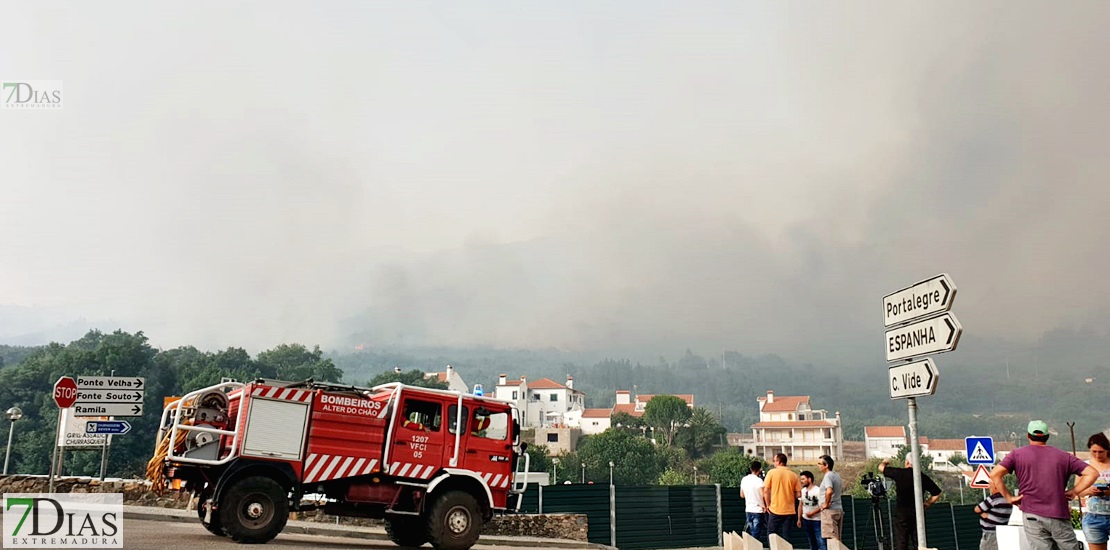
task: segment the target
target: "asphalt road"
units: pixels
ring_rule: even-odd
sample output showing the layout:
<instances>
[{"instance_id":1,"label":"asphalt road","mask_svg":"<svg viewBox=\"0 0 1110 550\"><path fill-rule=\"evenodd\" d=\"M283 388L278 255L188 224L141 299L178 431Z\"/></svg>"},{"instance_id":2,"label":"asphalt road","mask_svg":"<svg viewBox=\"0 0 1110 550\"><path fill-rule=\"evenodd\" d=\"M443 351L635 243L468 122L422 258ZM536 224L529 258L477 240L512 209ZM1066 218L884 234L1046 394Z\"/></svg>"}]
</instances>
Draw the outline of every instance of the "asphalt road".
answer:
<instances>
[{"instance_id":1,"label":"asphalt road","mask_svg":"<svg viewBox=\"0 0 1110 550\"><path fill-rule=\"evenodd\" d=\"M132 519L125 520L123 547L130 550L206 550L212 549L235 550L263 549L268 548L284 550L395 550L401 548L388 541L343 537L333 537L313 535L284 533L263 546L237 544L227 539L210 534L200 524ZM535 547L501 546L478 545L473 548L477 550L535 550ZM430 549L430 545L424 546Z\"/></svg>"}]
</instances>

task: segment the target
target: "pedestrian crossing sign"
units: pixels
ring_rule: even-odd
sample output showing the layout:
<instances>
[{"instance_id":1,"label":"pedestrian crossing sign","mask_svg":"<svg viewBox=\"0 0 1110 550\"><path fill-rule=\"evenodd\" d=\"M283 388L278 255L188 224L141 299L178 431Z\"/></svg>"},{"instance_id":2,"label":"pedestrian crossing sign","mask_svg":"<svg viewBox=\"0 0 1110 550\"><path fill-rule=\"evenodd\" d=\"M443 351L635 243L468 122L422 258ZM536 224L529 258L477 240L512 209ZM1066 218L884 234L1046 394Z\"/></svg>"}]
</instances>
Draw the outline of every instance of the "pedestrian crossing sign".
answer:
<instances>
[{"instance_id":1,"label":"pedestrian crossing sign","mask_svg":"<svg viewBox=\"0 0 1110 550\"><path fill-rule=\"evenodd\" d=\"M993 441L992 437L980 437L973 436L965 438L966 455L968 464L994 464L995 460Z\"/></svg>"}]
</instances>

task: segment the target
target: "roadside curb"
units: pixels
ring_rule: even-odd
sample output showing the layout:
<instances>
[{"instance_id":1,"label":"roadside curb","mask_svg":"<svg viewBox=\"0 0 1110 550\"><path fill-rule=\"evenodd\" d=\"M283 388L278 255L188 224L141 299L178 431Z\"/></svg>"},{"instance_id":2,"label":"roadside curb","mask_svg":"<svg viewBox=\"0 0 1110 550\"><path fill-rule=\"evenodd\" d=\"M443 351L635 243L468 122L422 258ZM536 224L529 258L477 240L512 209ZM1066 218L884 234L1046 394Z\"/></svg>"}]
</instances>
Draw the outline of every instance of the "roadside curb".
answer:
<instances>
[{"instance_id":1,"label":"roadside curb","mask_svg":"<svg viewBox=\"0 0 1110 550\"><path fill-rule=\"evenodd\" d=\"M333 536L374 540L390 540L382 528L334 525L296 520L290 520L282 532L320 536ZM499 546L520 546L540 548L616 550L609 546L564 539L545 539L522 537L490 536L482 535L479 540L480 544ZM175 509L151 508L136 506L125 506L124 513L125 519L187 523L196 523L201 528L194 512Z\"/></svg>"}]
</instances>

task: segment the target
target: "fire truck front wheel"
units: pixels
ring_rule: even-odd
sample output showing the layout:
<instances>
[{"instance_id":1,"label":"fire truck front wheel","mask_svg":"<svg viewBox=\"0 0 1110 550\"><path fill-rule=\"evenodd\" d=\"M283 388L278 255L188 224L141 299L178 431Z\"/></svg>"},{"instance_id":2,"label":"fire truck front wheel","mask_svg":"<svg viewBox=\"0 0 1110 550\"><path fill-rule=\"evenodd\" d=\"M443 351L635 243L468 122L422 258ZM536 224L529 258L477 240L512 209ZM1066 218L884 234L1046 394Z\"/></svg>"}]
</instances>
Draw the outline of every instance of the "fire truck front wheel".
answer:
<instances>
[{"instance_id":1,"label":"fire truck front wheel","mask_svg":"<svg viewBox=\"0 0 1110 550\"><path fill-rule=\"evenodd\" d=\"M276 481L268 477L257 476L240 479L225 491L219 506L220 521L227 536L238 543L264 543L276 537L285 526L288 519L289 507L286 489Z\"/></svg>"},{"instance_id":2,"label":"fire truck front wheel","mask_svg":"<svg viewBox=\"0 0 1110 550\"><path fill-rule=\"evenodd\" d=\"M211 491L204 491L199 494L199 502L197 508L198 518L202 524L209 532L218 536L224 536L222 525L219 516L218 512L213 512L208 516L208 510L209 504L208 502L212 495ZM205 519L207 517L211 517L211 521L206 523Z\"/></svg>"},{"instance_id":3,"label":"fire truck front wheel","mask_svg":"<svg viewBox=\"0 0 1110 550\"><path fill-rule=\"evenodd\" d=\"M408 516L395 517L387 518L385 524L385 530L391 541L399 546L406 547L419 547L428 542L427 526L424 523L421 518Z\"/></svg>"},{"instance_id":4,"label":"fire truck front wheel","mask_svg":"<svg viewBox=\"0 0 1110 550\"><path fill-rule=\"evenodd\" d=\"M471 494L461 491L450 491L445 493L436 500L428 517L428 533L433 546L439 550L467 550L477 542L483 522L476 499Z\"/></svg>"}]
</instances>

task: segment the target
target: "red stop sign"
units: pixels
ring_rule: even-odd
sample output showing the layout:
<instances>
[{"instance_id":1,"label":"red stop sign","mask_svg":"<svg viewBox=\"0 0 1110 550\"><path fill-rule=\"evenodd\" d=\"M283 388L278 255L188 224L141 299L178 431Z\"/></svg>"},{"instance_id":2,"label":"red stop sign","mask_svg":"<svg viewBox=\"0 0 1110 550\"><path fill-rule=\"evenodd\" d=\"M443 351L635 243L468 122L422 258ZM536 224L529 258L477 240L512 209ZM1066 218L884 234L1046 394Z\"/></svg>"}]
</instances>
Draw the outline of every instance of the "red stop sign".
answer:
<instances>
[{"instance_id":1,"label":"red stop sign","mask_svg":"<svg viewBox=\"0 0 1110 550\"><path fill-rule=\"evenodd\" d=\"M59 408L68 408L74 405L77 398L77 386L74 379L67 376L63 376L55 383L53 396L54 400Z\"/></svg>"}]
</instances>

